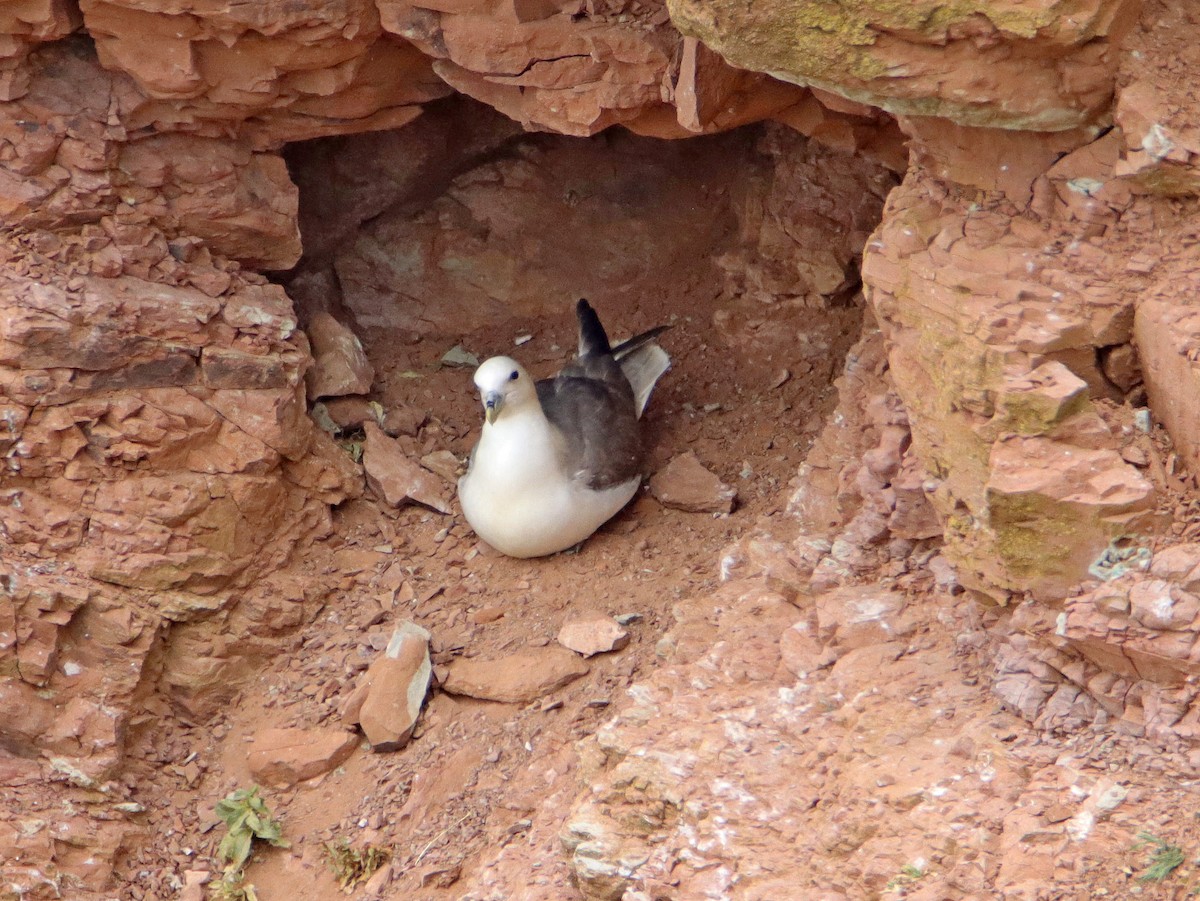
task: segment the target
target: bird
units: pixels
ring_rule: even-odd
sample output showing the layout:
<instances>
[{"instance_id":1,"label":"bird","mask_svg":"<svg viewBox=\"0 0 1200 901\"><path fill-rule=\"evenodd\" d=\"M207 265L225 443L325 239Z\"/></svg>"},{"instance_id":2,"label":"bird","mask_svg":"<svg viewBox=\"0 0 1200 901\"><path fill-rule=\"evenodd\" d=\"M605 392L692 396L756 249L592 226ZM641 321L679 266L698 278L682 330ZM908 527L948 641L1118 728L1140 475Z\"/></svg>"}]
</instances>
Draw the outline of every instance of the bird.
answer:
<instances>
[{"instance_id":1,"label":"bird","mask_svg":"<svg viewBox=\"0 0 1200 901\"><path fill-rule=\"evenodd\" d=\"M480 364L472 377L484 407L483 429L457 490L464 516L479 537L505 555L521 558L546 556L579 545L627 504L640 486L645 448L639 420L656 382L670 367L670 357L654 340L669 326L659 326L612 347L596 312L585 298L577 301L578 353L555 377L534 381L522 365L508 356L491 357Z\"/></svg>"}]
</instances>

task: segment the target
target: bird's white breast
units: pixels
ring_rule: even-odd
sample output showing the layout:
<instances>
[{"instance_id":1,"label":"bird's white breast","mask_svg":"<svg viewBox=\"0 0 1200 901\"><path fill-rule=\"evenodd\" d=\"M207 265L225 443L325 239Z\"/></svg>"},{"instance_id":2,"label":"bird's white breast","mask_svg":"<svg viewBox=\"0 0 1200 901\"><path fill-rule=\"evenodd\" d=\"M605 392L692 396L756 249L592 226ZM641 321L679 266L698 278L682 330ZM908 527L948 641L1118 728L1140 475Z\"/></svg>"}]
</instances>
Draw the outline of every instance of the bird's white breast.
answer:
<instances>
[{"instance_id":1,"label":"bird's white breast","mask_svg":"<svg viewBox=\"0 0 1200 901\"><path fill-rule=\"evenodd\" d=\"M478 535L502 553L517 557L541 556L564 550L584 540L625 505L637 490L640 478L598 492L573 479L563 470L558 453L559 437L538 409L507 415L485 426L469 472L459 482L459 494L464 514Z\"/></svg>"}]
</instances>

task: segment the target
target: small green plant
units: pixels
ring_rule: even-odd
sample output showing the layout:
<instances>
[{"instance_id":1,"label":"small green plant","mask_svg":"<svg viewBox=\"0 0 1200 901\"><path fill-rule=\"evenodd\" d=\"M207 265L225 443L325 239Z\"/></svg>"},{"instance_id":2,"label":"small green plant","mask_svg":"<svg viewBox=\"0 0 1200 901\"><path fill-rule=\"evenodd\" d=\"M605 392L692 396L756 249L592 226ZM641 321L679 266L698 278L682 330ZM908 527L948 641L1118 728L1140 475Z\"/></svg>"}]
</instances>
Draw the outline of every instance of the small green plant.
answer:
<instances>
[{"instance_id":1,"label":"small green plant","mask_svg":"<svg viewBox=\"0 0 1200 901\"><path fill-rule=\"evenodd\" d=\"M215 805L216 814L226 825L227 831L218 848L217 854L225 864L223 877L212 885L211 896L218 901L258 901L253 885L245 881L243 868L251 853L253 840L257 838L278 847L287 848L291 844L282 838L282 826L272 815L264 800L259 795L260 788L256 786L250 789L237 789Z\"/></svg>"},{"instance_id":2,"label":"small green plant","mask_svg":"<svg viewBox=\"0 0 1200 901\"><path fill-rule=\"evenodd\" d=\"M898 891L917 882L928 873L923 861L913 863L905 863L900 869L900 873L889 881L885 887L886 891Z\"/></svg>"},{"instance_id":3,"label":"small green plant","mask_svg":"<svg viewBox=\"0 0 1200 901\"><path fill-rule=\"evenodd\" d=\"M349 893L359 884L366 881L383 865L389 860L391 855L388 849L368 844L361 849L352 847L346 838L336 842L326 842L324 846L330 868L337 879L344 892Z\"/></svg>"},{"instance_id":4,"label":"small green plant","mask_svg":"<svg viewBox=\"0 0 1200 901\"><path fill-rule=\"evenodd\" d=\"M360 463L362 459L364 447L364 440L361 436L355 439L346 439L339 442L340 446L348 453L354 463Z\"/></svg>"},{"instance_id":5,"label":"small green plant","mask_svg":"<svg viewBox=\"0 0 1200 901\"><path fill-rule=\"evenodd\" d=\"M256 786L250 789L238 789L216 804L215 813L226 824L228 832L218 848L218 854L230 866L240 870L249 857L253 839L258 838L278 847L286 848L291 846L281 835L282 827L278 820L274 819L265 802L259 795L260 788Z\"/></svg>"},{"instance_id":6,"label":"small green plant","mask_svg":"<svg viewBox=\"0 0 1200 901\"><path fill-rule=\"evenodd\" d=\"M1147 831L1138 832L1138 841L1134 846L1134 850L1150 847L1152 852L1146 865L1146 871L1137 877L1140 883L1161 882L1186 861L1182 847L1171 844Z\"/></svg>"},{"instance_id":7,"label":"small green plant","mask_svg":"<svg viewBox=\"0 0 1200 901\"><path fill-rule=\"evenodd\" d=\"M211 886L209 896L212 901L259 901L253 884L245 882L244 876L241 871L227 872L220 879L215 881Z\"/></svg>"}]
</instances>

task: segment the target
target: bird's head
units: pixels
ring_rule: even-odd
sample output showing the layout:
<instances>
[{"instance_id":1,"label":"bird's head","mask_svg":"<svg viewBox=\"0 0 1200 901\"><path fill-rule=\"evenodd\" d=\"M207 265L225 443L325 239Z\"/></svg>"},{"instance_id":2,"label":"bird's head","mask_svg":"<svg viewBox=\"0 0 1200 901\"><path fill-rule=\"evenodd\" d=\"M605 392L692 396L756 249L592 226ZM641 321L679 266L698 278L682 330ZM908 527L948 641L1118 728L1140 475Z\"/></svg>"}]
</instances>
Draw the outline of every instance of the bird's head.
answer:
<instances>
[{"instance_id":1,"label":"bird's head","mask_svg":"<svg viewBox=\"0 0 1200 901\"><path fill-rule=\"evenodd\" d=\"M502 356L488 359L479 366L474 375L474 382L480 392L487 422L493 423L504 409L520 407L537 400L536 389L532 380L524 368L512 358Z\"/></svg>"}]
</instances>

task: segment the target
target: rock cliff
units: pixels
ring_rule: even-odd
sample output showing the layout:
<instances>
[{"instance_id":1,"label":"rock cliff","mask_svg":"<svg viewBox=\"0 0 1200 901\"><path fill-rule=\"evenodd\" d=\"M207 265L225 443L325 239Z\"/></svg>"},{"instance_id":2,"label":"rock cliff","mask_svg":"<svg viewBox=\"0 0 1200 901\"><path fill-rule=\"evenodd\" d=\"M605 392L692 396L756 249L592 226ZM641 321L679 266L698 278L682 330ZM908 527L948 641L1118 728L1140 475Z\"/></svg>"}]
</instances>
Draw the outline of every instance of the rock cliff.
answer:
<instances>
[{"instance_id":1,"label":"rock cliff","mask_svg":"<svg viewBox=\"0 0 1200 901\"><path fill-rule=\"evenodd\" d=\"M1200 741L1194 638L1200 619L1193 474L1200 468L1196 200L1200 195L1200 106L1194 93L1200 14L1167 0L767 3L679 0L369 0L248 5L207 0L16 0L0 13L0 451L0 709L0 770L24 787L55 777L98 792L120 774L129 730L146 709L203 720L229 699L258 656L291 641L328 592L284 567L332 529L331 508L363 493L361 468L310 416L311 330L401 324L409 337L483 325L490 314L538 315L547 277L512 258L558 258L600 241L615 255L604 276L635 279L661 262L638 254L646 238L575 193L537 208L561 230L533 242L496 197L530 188L560 159L530 143L514 158L492 159L525 131L587 137L618 127L641 136L686 141L764 122L762 190L740 189L720 173L699 180L687 150L664 151L672 177L625 157L641 203L675 223L681 253L703 254L731 221L740 247L717 261L738 300L713 317L722 336L752 336L786 382L795 372L786 341L770 343L771 317L845 307L860 286L878 338L845 364L841 409L809 456L788 509L803 536L773 556L795 590L781 598L777 581L679 609L677 631L701 621L740 635L740 615L771 620L736 652L711 645L679 653L582 753L598 798L579 803L562 836L578 886L593 898L670 884L671 862L704 818L674 791L668 763L688 742L638 758L647 723L662 715L729 722L734 712L682 690L703 669L740 669L723 689L753 694L768 712L738 722L791 740L777 693L790 658L778 639L799 596L835 590L940 538L939 585L962 585L987 616L994 695L1040 730L1109 723L1179 749ZM0 848L58 865L88 891L102 892L130 829L91 824L102 865L77 861L63 844L29 842L0 822ZM654 841L611 821L608 803L653 810ZM699 866L680 876L697 895L730 890ZM796 744L793 766L818 766L831 755L808 738ZM613 863L624 856L650 862L638 887ZM838 243L797 224L803 214L841 229ZM590 168L611 165L595 143L578 152ZM838 678L857 691L865 673L848 664ZM827 825L824 849L840 847L845 826ZM636 798L619 794L643 776L654 785ZM416 269L444 274L408 292ZM449 296L465 270L475 274L472 290ZM398 244L421 249L402 259L384 252ZM372 381L360 346L355 377ZM747 551L729 561L762 571ZM29 873L3 873L49 892ZM922 743L926 764L943 753Z\"/></svg>"}]
</instances>

